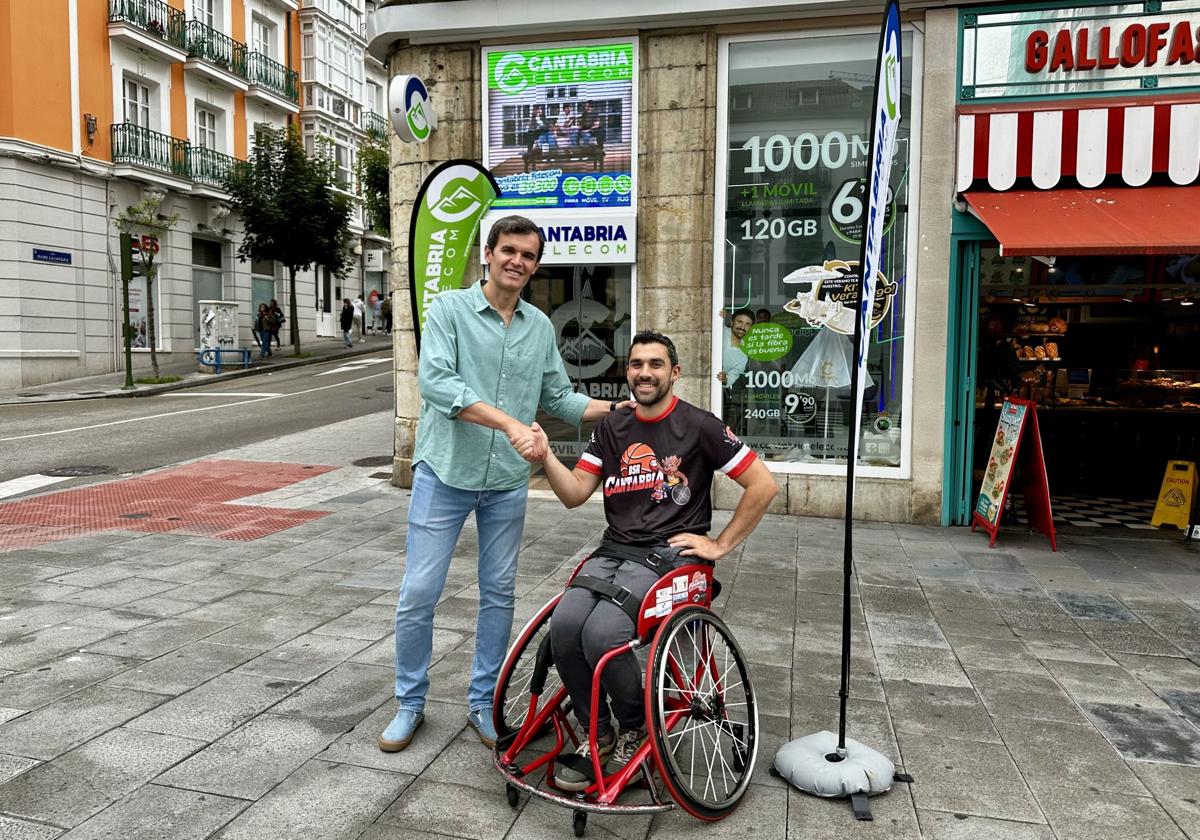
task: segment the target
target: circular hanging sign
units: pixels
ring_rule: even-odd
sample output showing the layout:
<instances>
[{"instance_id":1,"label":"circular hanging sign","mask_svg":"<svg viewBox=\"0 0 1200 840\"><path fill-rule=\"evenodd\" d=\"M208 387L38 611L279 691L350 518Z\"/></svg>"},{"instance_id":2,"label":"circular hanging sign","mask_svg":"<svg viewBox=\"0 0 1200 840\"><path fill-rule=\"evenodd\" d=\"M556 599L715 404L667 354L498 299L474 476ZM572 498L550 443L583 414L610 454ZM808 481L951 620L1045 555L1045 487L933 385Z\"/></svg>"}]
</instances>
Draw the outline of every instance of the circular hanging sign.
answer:
<instances>
[{"instance_id":1,"label":"circular hanging sign","mask_svg":"<svg viewBox=\"0 0 1200 840\"><path fill-rule=\"evenodd\" d=\"M390 121L395 132L403 141L422 143L426 141L436 126L436 114L424 83L419 77L412 75L399 75L392 78L388 90L388 100Z\"/></svg>"}]
</instances>

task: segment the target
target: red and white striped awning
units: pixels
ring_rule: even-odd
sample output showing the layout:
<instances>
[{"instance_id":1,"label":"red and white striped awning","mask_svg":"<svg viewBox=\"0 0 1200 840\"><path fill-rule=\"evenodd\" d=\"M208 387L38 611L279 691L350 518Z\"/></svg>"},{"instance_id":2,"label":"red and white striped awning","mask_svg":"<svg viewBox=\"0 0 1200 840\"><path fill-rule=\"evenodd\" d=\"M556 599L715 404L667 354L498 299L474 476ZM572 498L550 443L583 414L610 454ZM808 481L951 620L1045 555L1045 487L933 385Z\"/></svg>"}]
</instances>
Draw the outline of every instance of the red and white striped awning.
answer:
<instances>
[{"instance_id":1,"label":"red and white striped awning","mask_svg":"<svg viewBox=\"0 0 1200 840\"><path fill-rule=\"evenodd\" d=\"M1098 187L1108 176L1119 175L1128 186L1143 186L1155 173L1165 173L1175 185L1194 184L1200 175L1200 101L1138 104L1136 100L1093 106L1068 107L1038 104L1026 106L964 106L959 108L956 188L959 192L987 187L1001 191L1010 189L1021 179L1039 189L1071 186Z\"/></svg>"}]
</instances>

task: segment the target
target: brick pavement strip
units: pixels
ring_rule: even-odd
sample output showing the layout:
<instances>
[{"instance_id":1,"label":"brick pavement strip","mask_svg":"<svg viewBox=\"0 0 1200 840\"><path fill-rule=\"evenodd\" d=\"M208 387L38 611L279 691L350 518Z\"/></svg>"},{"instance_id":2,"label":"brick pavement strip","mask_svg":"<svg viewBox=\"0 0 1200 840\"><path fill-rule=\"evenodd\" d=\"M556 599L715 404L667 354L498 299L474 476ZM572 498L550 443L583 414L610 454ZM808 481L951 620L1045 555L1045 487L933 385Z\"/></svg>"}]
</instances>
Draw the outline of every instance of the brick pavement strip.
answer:
<instances>
[{"instance_id":1,"label":"brick pavement strip","mask_svg":"<svg viewBox=\"0 0 1200 840\"><path fill-rule=\"evenodd\" d=\"M297 495L268 491L259 502L334 512L251 541L115 530L0 554L0 837L151 840L312 836L391 840L433 836L533 840L566 835L570 812L535 800L510 810L487 754L464 724L475 609L474 527L467 527L438 613L427 722L408 751L382 754L374 741L392 716L392 615L403 568L407 495L348 467L328 473ZM856 533L860 563L855 592L849 733L891 756L918 780L872 800L875 823L855 823L845 802L809 798L766 774L775 749L786 739L837 726L841 524L769 515L745 548L723 561L719 574L726 588L717 607L748 654L760 706L760 760L743 806L727 820L703 829L713 837L1052 840L1200 836L1200 730L1195 719L1200 703L1200 559L1181 543L1063 538L1057 555L1037 541L1006 531L996 552L966 530L866 524ZM552 595L604 524L597 504L566 513L552 500L530 498L516 612L526 618ZM330 464L351 460L328 448L330 436L386 451L387 439L366 421L241 448L235 458L276 460L284 453L326 454ZM641 840L692 836L701 825L679 812L657 817L592 816L591 834Z\"/></svg>"}]
</instances>

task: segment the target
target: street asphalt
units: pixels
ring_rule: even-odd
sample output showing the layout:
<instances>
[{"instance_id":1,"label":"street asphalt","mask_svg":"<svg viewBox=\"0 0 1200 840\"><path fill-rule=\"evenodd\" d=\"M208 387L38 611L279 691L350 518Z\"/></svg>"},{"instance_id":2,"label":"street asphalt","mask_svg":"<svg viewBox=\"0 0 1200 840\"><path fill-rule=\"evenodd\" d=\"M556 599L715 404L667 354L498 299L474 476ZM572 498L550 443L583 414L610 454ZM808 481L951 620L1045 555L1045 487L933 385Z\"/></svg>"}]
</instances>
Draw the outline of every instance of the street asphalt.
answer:
<instances>
[{"instance_id":1,"label":"street asphalt","mask_svg":"<svg viewBox=\"0 0 1200 840\"><path fill-rule=\"evenodd\" d=\"M475 530L467 524L437 616L427 722L404 753L382 754L374 741L392 716L393 610L403 570L407 497L372 468L350 465L361 454L391 453L392 420L387 410L287 434L291 403L282 398L230 408L269 431L238 445L211 449L178 475L244 471L243 477L193 498L171 469L0 503L0 838L227 838L458 838L531 840L571 837L570 812L536 800L507 805L502 780L465 721L476 602ZM960 529L868 524L858 525L849 735L882 751L916 779L872 800L874 822L855 822L846 801L811 798L766 773L776 748L789 739L837 725L842 524L828 520L771 515L717 570L725 590L715 605L746 652L760 707L761 747L753 782L740 808L723 821L704 825L678 811L651 817L592 815L586 829L595 838L926 838L940 840L1161 840L1200 836L1200 561L1195 544L1098 535L1063 537L1054 553L1042 537L1006 529L991 551L984 536ZM530 499L517 587L517 626L560 589L571 568L599 540L604 516L596 500L571 513L540 492ZM84 499L103 500L118 523L80 515L65 538L35 523ZM214 410L172 430L179 455L162 465L201 456L186 447L185 434L224 415ZM114 438L92 437L90 460L115 461ZM336 403L352 392L334 388L325 401Z\"/></svg>"}]
</instances>

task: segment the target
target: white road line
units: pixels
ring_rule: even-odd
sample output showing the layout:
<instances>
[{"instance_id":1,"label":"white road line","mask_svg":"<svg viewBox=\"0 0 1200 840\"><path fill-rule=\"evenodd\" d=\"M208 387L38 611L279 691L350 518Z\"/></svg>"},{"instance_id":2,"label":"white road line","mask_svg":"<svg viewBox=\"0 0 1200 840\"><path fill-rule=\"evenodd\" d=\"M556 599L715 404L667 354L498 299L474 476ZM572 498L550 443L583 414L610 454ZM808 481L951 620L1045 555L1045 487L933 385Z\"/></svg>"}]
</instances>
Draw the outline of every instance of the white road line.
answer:
<instances>
[{"instance_id":1,"label":"white road line","mask_svg":"<svg viewBox=\"0 0 1200 840\"><path fill-rule=\"evenodd\" d=\"M194 413L224 409L264 401L289 398L365 381L370 379L393 375L391 370L355 379L312 388L298 392L273 396L264 396L247 399L237 402L213 406L208 406L109 422L74 428L2 438L0 442L10 442L83 431Z\"/></svg>"},{"instance_id":2,"label":"white road line","mask_svg":"<svg viewBox=\"0 0 1200 840\"><path fill-rule=\"evenodd\" d=\"M159 396L186 397L276 397L285 395L281 392L209 392L181 391L167 393Z\"/></svg>"},{"instance_id":3,"label":"white road line","mask_svg":"<svg viewBox=\"0 0 1200 840\"><path fill-rule=\"evenodd\" d=\"M391 356L380 358L375 358L359 360L346 363L334 369L314 374L314 376L322 376L344 372L354 372L372 365L392 361Z\"/></svg>"},{"instance_id":4,"label":"white road line","mask_svg":"<svg viewBox=\"0 0 1200 840\"><path fill-rule=\"evenodd\" d=\"M35 474L0 482L0 498L6 498L56 483L67 480L68 476L51 476Z\"/></svg>"}]
</instances>

